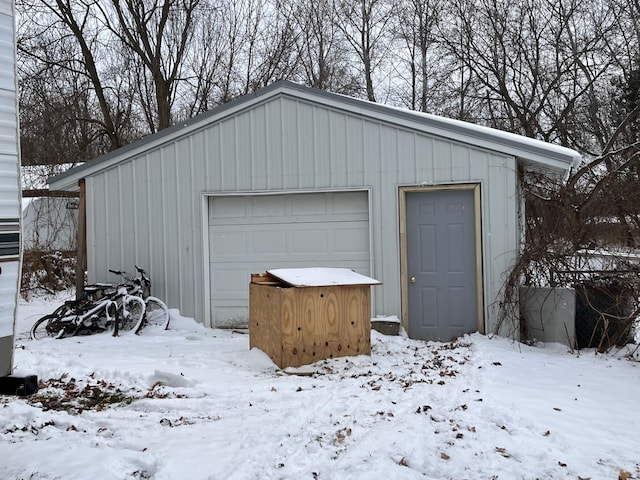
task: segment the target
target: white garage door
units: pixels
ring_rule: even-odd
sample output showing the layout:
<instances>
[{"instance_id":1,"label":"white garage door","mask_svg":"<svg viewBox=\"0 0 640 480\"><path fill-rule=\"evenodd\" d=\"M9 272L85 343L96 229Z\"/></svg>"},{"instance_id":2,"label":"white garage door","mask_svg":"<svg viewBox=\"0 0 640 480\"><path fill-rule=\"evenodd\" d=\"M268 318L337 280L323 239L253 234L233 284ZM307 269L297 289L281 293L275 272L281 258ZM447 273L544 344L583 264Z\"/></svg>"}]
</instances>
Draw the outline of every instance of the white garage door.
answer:
<instances>
[{"instance_id":1,"label":"white garage door","mask_svg":"<svg viewBox=\"0 0 640 480\"><path fill-rule=\"evenodd\" d=\"M212 325L222 327L248 325L249 286L251 273L261 273L273 268L310 267L338 267L349 268L365 275L370 275L369 220L367 192L329 192L322 193L238 196L217 196L209 198L209 238L211 319Z\"/></svg>"}]
</instances>

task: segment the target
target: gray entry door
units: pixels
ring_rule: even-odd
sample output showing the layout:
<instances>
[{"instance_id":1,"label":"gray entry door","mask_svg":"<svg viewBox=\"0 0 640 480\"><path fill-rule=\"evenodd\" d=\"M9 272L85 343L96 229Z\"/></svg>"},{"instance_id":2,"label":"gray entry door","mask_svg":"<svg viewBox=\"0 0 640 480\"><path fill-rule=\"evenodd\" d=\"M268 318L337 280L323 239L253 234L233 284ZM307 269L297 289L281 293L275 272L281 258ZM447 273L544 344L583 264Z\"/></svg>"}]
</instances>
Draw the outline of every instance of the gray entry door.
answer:
<instances>
[{"instance_id":1,"label":"gray entry door","mask_svg":"<svg viewBox=\"0 0 640 480\"><path fill-rule=\"evenodd\" d=\"M448 341L463 334L478 331L477 276L474 190L452 190L406 192L407 257L409 334L413 339Z\"/></svg>"}]
</instances>

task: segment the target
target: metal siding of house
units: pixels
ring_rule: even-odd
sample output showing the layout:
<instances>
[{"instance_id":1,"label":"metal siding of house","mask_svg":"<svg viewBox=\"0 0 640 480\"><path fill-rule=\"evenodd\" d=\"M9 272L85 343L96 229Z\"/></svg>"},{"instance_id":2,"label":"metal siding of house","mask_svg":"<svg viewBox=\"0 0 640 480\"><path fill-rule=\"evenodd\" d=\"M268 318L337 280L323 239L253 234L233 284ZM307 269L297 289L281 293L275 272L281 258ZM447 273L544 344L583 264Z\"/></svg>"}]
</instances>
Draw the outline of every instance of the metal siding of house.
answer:
<instances>
[{"instance_id":1,"label":"metal siding of house","mask_svg":"<svg viewBox=\"0 0 640 480\"><path fill-rule=\"evenodd\" d=\"M515 160L507 155L497 154L362 117L358 115L283 96L277 96L261 104L206 126L163 148L157 148L134 160L122 163L122 177L136 178L131 205L119 210L119 225L136 224L135 247L128 250L109 245L103 223L95 223L96 207L104 208L102 202L87 202L94 210L87 215L95 251L110 250L109 256L95 252L94 264L97 270L109 268L106 262L118 255L123 268L137 260L149 270L155 285L154 292L165 299L170 307L180 308L182 314L204 320L204 268L202 254L209 246L203 244L203 193L233 193L303 191L318 189L331 190L366 187L371 190L372 276L383 281L383 285L372 289L375 314L401 314L398 230L398 187L404 185L468 182L479 182L482 186L484 269L486 303L491 304L498 293L502 274L515 253L517 225L516 202L504 202L516 196ZM103 189L115 181L111 169L92 176L90 194L108 201ZM487 321L487 331L492 331L494 313Z\"/></svg>"},{"instance_id":2,"label":"metal siding of house","mask_svg":"<svg viewBox=\"0 0 640 480\"><path fill-rule=\"evenodd\" d=\"M14 14L13 1L0 0L0 225L4 233L0 247L0 254L3 258L0 280L0 376L9 375L12 369L13 341L17 296L20 278L20 229L21 215L19 162L17 97L15 47Z\"/></svg>"}]
</instances>

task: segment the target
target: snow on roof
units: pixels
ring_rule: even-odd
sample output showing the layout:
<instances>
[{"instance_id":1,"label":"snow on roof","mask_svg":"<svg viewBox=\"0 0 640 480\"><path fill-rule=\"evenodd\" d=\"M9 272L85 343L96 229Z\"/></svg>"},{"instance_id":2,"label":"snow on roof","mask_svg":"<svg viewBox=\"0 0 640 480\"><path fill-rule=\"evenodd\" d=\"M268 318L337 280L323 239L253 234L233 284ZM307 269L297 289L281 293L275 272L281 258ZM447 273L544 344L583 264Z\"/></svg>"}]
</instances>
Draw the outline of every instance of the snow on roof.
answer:
<instances>
[{"instance_id":1,"label":"snow on roof","mask_svg":"<svg viewBox=\"0 0 640 480\"><path fill-rule=\"evenodd\" d=\"M295 287L316 287L327 286L350 285L380 285L382 282L358 273L350 269L344 268L309 267L307 268L295 268L273 269L266 271L271 275Z\"/></svg>"}]
</instances>

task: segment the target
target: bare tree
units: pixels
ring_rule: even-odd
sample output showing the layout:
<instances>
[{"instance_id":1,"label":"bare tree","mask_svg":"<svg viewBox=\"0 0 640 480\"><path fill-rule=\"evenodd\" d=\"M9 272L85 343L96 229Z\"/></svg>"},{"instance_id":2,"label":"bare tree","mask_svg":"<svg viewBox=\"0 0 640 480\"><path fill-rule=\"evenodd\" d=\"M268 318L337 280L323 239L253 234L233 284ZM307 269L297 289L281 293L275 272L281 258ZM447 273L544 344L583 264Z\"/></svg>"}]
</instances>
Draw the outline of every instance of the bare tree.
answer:
<instances>
[{"instance_id":1,"label":"bare tree","mask_svg":"<svg viewBox=\"0 0 640 480\"><path fill-rule=\"evenodd\" d=\"M385 61L388 48L390 44L389 31L389 25L392 19L393 11L390 4L385 0L344 0L338 4L335 18L338 26L356 54L362 67L367 100L375 102L376 98L374 83L374 75L381 62Z\"/></svg>"},{"instance_id":2,"label":"bare tree","mask_svg":"<svg viewBox=\"0 0 640 480\"><path fill-rule=\"evenodd\" d=\"M91 96L95 99L100 112L100 117L93 116L93 112L86 112L91 115L84 120L100 126L100 134L108 138L108 149L112 150L123 145L108 95L107 89L99 72L95 55L102 51L96 23L91 11L91 5L84 2L72 2L68 0L22 0L19 6L25 11L29 11L29 17L23 17L18 42L18 48L23 60L22 64L23 68L32 70L32 80L39 68L42 73L56 71L61 77L63 83L68 76L76 77L83 75L91 85ZM26 77L24 70L20 76ZM68 93L73 95L79 92Z\"/></svg>"},{"instance_id":3,"label":"bare tree","mask_svg":"<svg viewBox=\"0 0 640 480\"><path fill-rule=\"evenodd\" d=\"M181 78L183 65L189 40L192 35L194 17L201 0L164 0L160 2L148 2L132 0L112 0L109 5L102 6L100 2L95 3L100 15L100 21L117 37L119 41L134 53L143 64L153 87L154 101L154 118L148 117L149 127L152 132L168 127L172 124L172 109L177 81ZM114 12L118 22L112 22ZM147 106L147 112L152 110Z\"/></svg>"},{"instance_id":4,"label":"bare tree","mask_svg":"<svg viewBox=\"0 0 640 480\"><path fill-rule=\"evenodd\" d=\"M480 95L483 103L483 116L491 126L548 141L557 141L567 146L589 141L581 137L580 125L574 122L575 107L608 72L610 60L601 54L608 40L613 18L606 9L594 7L589 1L567 0L524 0L516 4L503 0L459 0L457 11L466 15L456 19L461 36L459 41L448 40L448 46L461 64L468 68L481 85Z\"/></svg>"},{"instance_id":5,"label":"bare tree","mask_svg":"<svg viewBox=\"0 0 640 480\"><path fill-rule=\"evenodd\" d=\"M350 47L336 23L334 3L330 0L319 0L315 2L310 2L303 0L292 0L281 3L281 11L293 25L293 34L291 38L295 43L297 62L299 67L295 76L300 78L306 84L314 88L348 94L354 94L360 90L357 74L353 70L350 55Z\"/></svg>"},{"instance_id":6,"label":"bare tree","mask_svg":"<svg viewBox=\"0 0 640 480\"><path fill-rule=\"evenodd\" d=\"M447 70L447 65L441 59L436 57L438 41L436 34L438 24L442 18L444 4L442 0L403 0L397 3L394 30L403 47L399 56L404 59L396 67L396 71L403 82L399 89L406 91L408 85L408 93L402 96L404 101L411 109L425 112L430 111L428 107L435 99L432 89ZM406 69L406 73L400 70L401 68Z\"/></svg>"}]
</instances>

